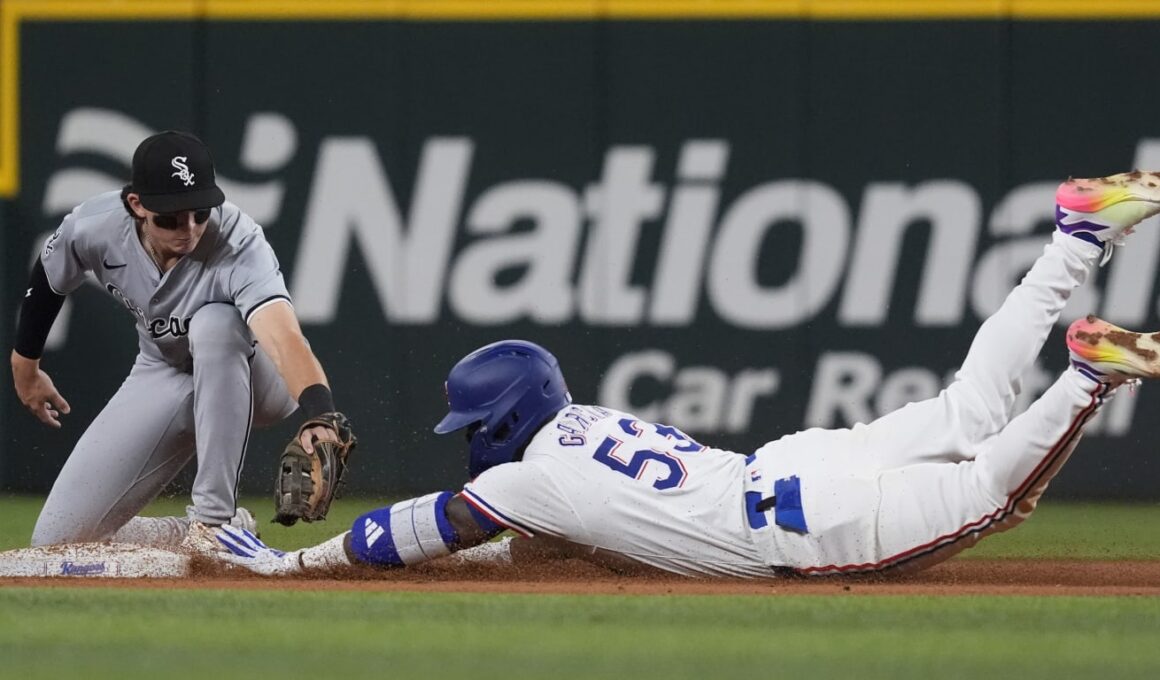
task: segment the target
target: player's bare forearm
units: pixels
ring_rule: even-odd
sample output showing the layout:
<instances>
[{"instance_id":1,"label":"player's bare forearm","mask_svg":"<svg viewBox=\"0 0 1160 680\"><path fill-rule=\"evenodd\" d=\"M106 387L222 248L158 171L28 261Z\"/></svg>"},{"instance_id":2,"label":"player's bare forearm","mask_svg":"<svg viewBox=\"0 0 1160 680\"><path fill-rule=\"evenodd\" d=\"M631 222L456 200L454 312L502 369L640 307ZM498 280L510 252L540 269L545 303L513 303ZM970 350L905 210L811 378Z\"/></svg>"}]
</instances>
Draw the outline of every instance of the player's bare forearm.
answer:
<instances>
[{"instance_id":1,"label":"player's bare forearm","mask_svg":"<svg viewBox=\"0 0 1160 680\"><path fill-rule=\"evenodd\" d=\"M297 340L289 339L284 347L283 362L278 368L286 383L289 392L297 398L305 388L318 383L330 387L327 378L321 365L306 343L300 333Z\"/></svg>"},{"instance_id":2,"label":"player's bare forearm","mask_svg":"<svg viewBox=\"0 0 1160 680\"><path fill-rule=\"evenodd\" d=\"M290 394L298 398L304 389L315 384L329 385L321 365L308 346L292 308L287 304L272 304L257 312L249 322L262 350L271 358L284 381Z\"/></svg>"},{"instance_id":3,"label":"player's bare forearm","mask_svg":"<svg viewBox=\"0 0 1160 680\"><path fill-rule=\"evenodd\" d=\"M463 550L484 543L498 533L490 532L479 526L474 517L471 513L466 502L461 495L456 495L448 501L446 508L446 517L456 533L458 540L454 547L455 550Z\"/></svg>"},{"instance_id":4,"label":"player's bare forearm","mask_svg":"<svg viewBox=\"0 0 1160 680\"><path fill-rule=\"evenodd\" d=\"M59 416L70 412L71 408L68 403L56 389L50 377L40 368L40 360L26 357L14 350L11 354L10 360L13 376L14 387L21 402L30 412L45 424L57 428L61 426Z\"/></svg>"},{"instance_id":5,"label":"player's bare forearm","mask_svg":"<svg viewBox=\"0 0 1160 680\"><path fill-rule=\"evenodd\" d=\"M258 311L251 319L249 324L261 348L272 360L286 385L288 392L301 404L303 391L312 386L319 385L325 386L326 401L330 401L328 381L320 363L309 348L293 310L288 302L270 305ZM313 442L317 440L338 441L338 434L328 428L320 426L305 429L299 433L299 442L307 453L313 453Z\"/></svg>"}]
</instances>

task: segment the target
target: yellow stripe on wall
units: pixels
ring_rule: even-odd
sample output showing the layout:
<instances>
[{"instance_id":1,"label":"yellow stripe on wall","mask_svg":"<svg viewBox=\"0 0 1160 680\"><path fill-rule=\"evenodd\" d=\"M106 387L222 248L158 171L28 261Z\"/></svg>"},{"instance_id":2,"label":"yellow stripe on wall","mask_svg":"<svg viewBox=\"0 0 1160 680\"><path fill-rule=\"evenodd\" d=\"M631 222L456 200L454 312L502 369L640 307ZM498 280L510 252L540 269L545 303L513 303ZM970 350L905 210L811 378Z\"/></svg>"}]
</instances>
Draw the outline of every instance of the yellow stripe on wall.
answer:
<instances>
[{"instance_id":1,"label":"yellow stripe on wall","mask_svg":"<svg viewBox=\"0 0 1160 680\"><path fill-rule=\"evenodd\" d=\"M840 21L972 19L977 20L1107 20L1160 19L1160 0L0 0L0 199L14 196L19 188L19 26L25 21L242 20L324 21L329 20L486 21L683 20L742 20L746 19Z\"/></svg>"},{"instance_id":2,"label":"yellow stripe on wall","mask_svg":"<svg viewBox=\"0 0 1160 680\"><path fill-rule=\"evenodd\" d=\"M7 0L2 4L14 18L39 20L162 19L204 18L208 19L303 20L352 19L453 20L742 19L880 20L959 18L998 19L1095 19L1160 18L1160 0Z\"/></svg>"}]
</instances>

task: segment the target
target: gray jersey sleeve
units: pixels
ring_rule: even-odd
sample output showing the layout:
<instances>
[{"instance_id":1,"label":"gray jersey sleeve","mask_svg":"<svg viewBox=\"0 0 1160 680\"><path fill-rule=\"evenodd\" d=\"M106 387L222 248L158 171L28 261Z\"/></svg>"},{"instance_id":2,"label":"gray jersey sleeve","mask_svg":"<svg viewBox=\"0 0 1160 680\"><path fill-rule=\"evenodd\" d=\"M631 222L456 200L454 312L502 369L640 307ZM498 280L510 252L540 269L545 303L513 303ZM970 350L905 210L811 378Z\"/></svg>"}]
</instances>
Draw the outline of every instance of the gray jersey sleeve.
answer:
<instances>
[{"instance_id":1,"label":"gray jersey sleeve","mask_svg":"<svg viewBox=\"0 0 1160 680\"><path fill-rule=\"evenodd\" d=\"M119 192L110 192L95 197L81 204L66 216L59 227L45 243L40 256L50 285L57 294L66 295L74 291L85 282L85 273L96 266L100 249L98 241L94 236L99 235L105 227L104 223L110 221L114 223L106 228L110 230L126 216L120 202Z\"/></svg>"},{"instance_id":2,"label":"gray jersey sleeve","mask_svg":"<svg viewBox=\"0 0 1160 680\"><path fill-rule=\"evenodd\" d=\"M229 295L247 323L258 310L275 301L291 301L289 296L276 255L264 236L263 230L254 221L228 202L223 208L224 217L223 221L227 226L228 238L232 246L231 265L229 269L228 286Z\"/></svg>"}]
</instances>

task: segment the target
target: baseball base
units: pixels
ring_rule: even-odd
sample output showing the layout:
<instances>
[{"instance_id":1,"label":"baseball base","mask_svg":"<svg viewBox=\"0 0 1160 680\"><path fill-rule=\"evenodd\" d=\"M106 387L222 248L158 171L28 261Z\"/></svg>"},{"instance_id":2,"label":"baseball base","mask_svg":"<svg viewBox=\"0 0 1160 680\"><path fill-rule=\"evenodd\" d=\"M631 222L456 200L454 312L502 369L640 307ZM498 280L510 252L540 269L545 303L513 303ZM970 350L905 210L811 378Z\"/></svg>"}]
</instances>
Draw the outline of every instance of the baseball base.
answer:
<instances>
[{"instance_id":1,"label":"baseball base","mask_svg":"<svg viewBox=\"0 0 1160 680\"><path fill-rule=\"evenodd\" d=\"M26 548L0 552L0 577L91 577L114 578L171 578L188 576L190 571L190 557L164 549L117 543L84 543L78 544Z\"/></svg>"}]
</instances>

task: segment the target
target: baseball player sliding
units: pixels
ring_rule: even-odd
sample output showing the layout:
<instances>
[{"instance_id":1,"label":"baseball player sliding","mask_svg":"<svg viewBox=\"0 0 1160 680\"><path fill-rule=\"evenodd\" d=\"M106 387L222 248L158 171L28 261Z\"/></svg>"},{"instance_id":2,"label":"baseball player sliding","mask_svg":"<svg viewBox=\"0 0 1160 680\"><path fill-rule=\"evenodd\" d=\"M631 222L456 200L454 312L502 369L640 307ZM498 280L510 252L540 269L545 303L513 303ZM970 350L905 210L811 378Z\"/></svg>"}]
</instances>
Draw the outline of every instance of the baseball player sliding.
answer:
<instances>
[{"instance_id":1,"label":"baseball player sliding","mask_svg":"<svg viewBox=\"0 0 1160 680\"><path fill-rule=\"evenodd\" d=\"M214 527L231 522L253 529L252 515L236 505L236 493L251 427L277 422L301 408L309 423L297 434L298 444L309 453L350 438L344 419L336 411L324 372L302 335L275 256L259 225L230 202L216 184L211 152L198 138L184 132L166 131L141 141L132 159L132 181L122 190L97 195L74 209L47 242L33 267L20 313L11 363L15 387L22 403L45 424L56 427L71 407L39 364L47 336L66 296L91 276L135 317L139 351L128 377L78 441L55 482L33 531L33 546L108 540L157 546L181 546L192 553L212 553L223 548L214 538ZM147 518L135 517L196 455L197 467L188 517Z\"/></svg>"},{"instance_id":2,"label":"baseball player sliding","mask_svg":"<svg viewBox=\"0 0 1160 680\"><path fill-rule=\"evenodd\" d=\"M982 325L954 382L937 397L907 406L872 423L836 430L810 429L768 443L747 456L704 446L675 428L604 407L573 404L554 356L534 343L510 340L488 345L466 356L451 369L446 385L450 410L435 432L466 431L471 479L459 493L437 492L361 515L347 532L312 548L286 553L269 548L243 530L222 526L216 537L233 552L225 559L263 574L288 574L355 563L392 567L414 565L458 551L467 559L506 564L536 552L535 538L548 538L567 547L565 554L619 559L686 575L760 577L909 571L932 565L1026 519L1079 440L1085 426L1120 384L1160 376L1160 345L1155 337L1119 329L1092 316L1074 322L1066 333L1071 365L1027 411L1012 418L1019 378L1034 360L1069 296L1137 222L1160 211L1160 175L1133 173L1064 183L1057 192L1057 230L1039 258L997 312ZM506 529L522 538L484 543Z\"/></svg>"}]
</instances>

